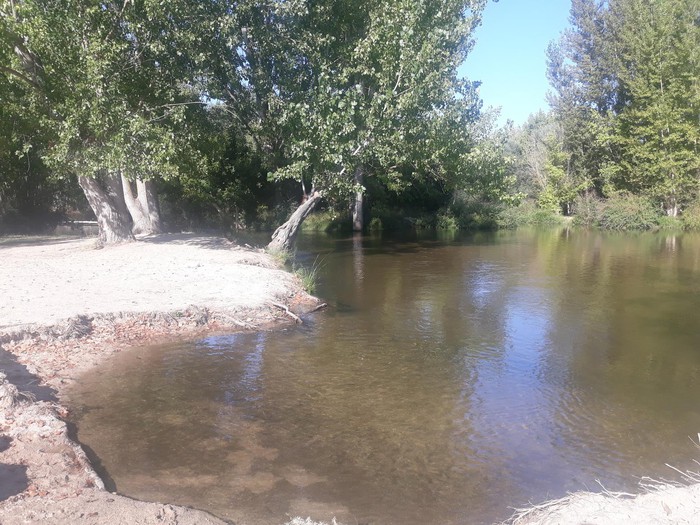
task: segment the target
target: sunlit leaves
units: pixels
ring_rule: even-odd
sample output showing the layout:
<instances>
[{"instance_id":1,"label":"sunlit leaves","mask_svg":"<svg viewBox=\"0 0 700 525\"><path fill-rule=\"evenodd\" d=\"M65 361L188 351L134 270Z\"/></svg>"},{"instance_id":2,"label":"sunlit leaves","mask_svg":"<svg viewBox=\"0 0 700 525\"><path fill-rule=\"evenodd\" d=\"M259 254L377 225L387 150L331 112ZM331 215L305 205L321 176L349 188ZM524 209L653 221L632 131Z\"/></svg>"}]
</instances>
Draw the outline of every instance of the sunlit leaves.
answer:
<instances>
[{"instance_id":1,"label":"sunlit leaves","mask_svg":"<svg viewBox=\"0 0 700 525\"><path fill-rule=\"evenodd\" d=\"M698 149L700 138L700 26L697 22L698 0L612 0L608 2L593 0L575 0L572 4L572 29L565 34L561 44L550 49L550 79L557 91L553 107L564 128L565 149L571 155L569 167L583 179L590 178L603 194L628 190L651 197L670 214L674 215L697 196L700 186L700 157Z\"/></svg>"}]
</instances>

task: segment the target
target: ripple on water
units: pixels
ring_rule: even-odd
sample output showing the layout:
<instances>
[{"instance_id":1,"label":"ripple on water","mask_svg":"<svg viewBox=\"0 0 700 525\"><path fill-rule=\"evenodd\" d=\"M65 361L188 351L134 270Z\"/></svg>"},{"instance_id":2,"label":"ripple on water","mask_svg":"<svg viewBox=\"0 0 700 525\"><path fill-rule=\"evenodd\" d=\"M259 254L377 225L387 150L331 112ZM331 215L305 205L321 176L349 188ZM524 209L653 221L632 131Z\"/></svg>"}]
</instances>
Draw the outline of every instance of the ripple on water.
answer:
<instances>
[{"instance_id":1,"label":"ripple on water","mask_svg":"<svg viewBox=\"0 0 700 525\"><path fill-rule=\"evenodd\" d=\"M509 507L595 486L598 478L611 490L631 490L640 474L671 478L666 461L682 468L693 458L689 440L700 428L699 334L694 323L678 321L700 308L697 286L679 277L698 278L684 254L694 245L688 239L672 259L659 259L653 249L643 257L630 257L625 241L592 235L511 232L461 244L433 245L405 242L384 249L378 241L366 250L362 238L345 239L339 251L325 256L319 293L334 307L284 332L208 337L195 342L123 353L102 370L81 380L73 399L90 410L76 410L80 438L96 451L120 490L134 496L194 505L235 521L255 524L280 523L290 514L375 524L484 523L507 518ZM648 281L649 263L658 280Z\"/></svg>"}]
</instances>

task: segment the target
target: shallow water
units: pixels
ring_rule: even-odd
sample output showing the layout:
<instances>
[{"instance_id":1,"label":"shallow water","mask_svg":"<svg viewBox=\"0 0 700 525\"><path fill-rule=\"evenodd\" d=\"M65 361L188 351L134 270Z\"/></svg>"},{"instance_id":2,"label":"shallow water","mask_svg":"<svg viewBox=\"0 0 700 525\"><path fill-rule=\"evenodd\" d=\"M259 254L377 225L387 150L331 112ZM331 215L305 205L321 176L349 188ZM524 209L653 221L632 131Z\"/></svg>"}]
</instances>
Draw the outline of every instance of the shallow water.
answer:
<instances>
[{"instance_id":1,"label":"shallow water","mask_svg":"<svg viewBox=\"0 0 700 525\"><path fill-rule=\"evenodd\" d=\"M80 439L96 453L121 494L194 506L240 523L275 524L297 515L356 524L476 524L506 519L515 507L583 489L633 490L641 476L679 479L665 464L692 469L697 452L692 443L700 429L700 236L616 235L567 230L506 232L449 239L407 239L303 237L300 244L301 262L320 265L318 293L331 307L307 318L303 326L276 333L240 334L127 351L81 379L70 393Z\"/></svg>"}]
</instances>

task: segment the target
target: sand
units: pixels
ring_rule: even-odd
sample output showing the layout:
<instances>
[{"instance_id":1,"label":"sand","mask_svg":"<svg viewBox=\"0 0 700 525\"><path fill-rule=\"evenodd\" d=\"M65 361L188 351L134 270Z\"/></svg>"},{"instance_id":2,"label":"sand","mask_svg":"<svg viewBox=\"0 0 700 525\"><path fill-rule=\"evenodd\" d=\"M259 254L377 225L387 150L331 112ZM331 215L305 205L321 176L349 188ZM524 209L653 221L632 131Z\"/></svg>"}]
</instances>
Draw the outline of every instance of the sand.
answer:
<instances>
[{"instance_id":1,"label":"sand","mask_svg":"<svg viewBox=\"0 0 700 525\"><path fill-rule=\"evenodd\" d=\"M194 336L205 332L271 329L295 322L290 312L301 314L317 307L318 301L303 291L297 278L280 267L278 261L260 250L238 246L220 238L183 234L154 236L118 246L96 249L94 239L56 238L0 238L0 523L6 525L30 523L55 524L220 524L226 522L199 510L165 504L142 502L108 492L80 446L71 439L70 426L66 423L67 409L61 403L62 390L84 372L131 345Z\"/></svg>"}]
</instances>

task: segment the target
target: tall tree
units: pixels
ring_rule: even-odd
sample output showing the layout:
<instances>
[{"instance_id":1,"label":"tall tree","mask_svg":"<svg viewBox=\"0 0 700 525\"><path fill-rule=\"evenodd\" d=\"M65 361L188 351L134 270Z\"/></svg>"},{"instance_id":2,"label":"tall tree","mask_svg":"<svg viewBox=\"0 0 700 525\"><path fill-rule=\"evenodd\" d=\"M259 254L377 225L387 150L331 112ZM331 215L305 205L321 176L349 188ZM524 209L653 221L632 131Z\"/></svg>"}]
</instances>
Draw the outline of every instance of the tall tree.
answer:
<instances>
[{"instance_id":1,"label":"tall tree","mask_svg":"<svg viewBox=\"0 0 700 525\"><path fill-rule=\"evenodd\" d=\"M700 189L700 159L698 144L700 133L700 75L700 3L696 0L573 0L571 12L571 27L549 51L549 76L556 93L552 100L553 109L564 129L564 150L570 157L570 167L580 180L590 179L602 195L623 190L650 197L670 215L674 216L690 201L696 198Z\"/></svg>"},{"instance_id":2,"label":"tall tree","mask_svg":"<svg viewBox=\"0 0 700 525\"><path fill-rule=\"evenodd\" d=\"M42 127L51 138L49 147L43 152L45 160L57 173L75 173L98 221L101 240L106 243L132 240L131 221L124 197L123 175L129 180L177 175L180 156L188 155L187 133L177 133L187 127L187 113L202 104L193 82L197 61L193 48L202 49L208 41L207 30L217 14L210 4L184 0L165 3L146 0L126 0L119 2L88 0L73 2L66 0L2 0L4 50L0 57L5 59L0 70L9 82L24 84L28 94L24 105L39 116ZM144 200L148 200L148 188L144 185Z\"/></svg>"},{"instance_id":3,"label":"tall tree","mask_svg":"<svg viewBox=\"0 0 700 525\"><path fill-rule=\"evenodd\" d=\"M684 206L697 197L700 186L700 0L658 0L651 2L639 0L617 0L611 3L610 16L614 24L614 33L619 55L618 76L621 90L626 93L627 102L614 119L609 141L620 153L607 169L616 186L645 194L660 202L668 216L676 216Z\"/></svg>"},{"instance_id":4,"label":"tall tree","mask_svg":"<svg viewBox=\"0 0 700 525\"><path fill-rule=\"evenodd\" d=\"M454 107L470 102L466 115L474 116L474 85L457 80L456 71L472 45L471 33L479 21L485 1L442 0L374 0L353 3L350 9L346 2L332 1L311 7L300 16L300 37L309 44L301 61L308 69L303 81L309 87L282 109L283 126L288 135L286 149L288 164L272 174L275 179L293 178L308 183L308 196L287 222L275 232L269 247L274 250L287 249L293 241L299 225L322 197L351 198L355 203L357 227L361 226L359 209L364 177L395 172L398 166L426 161L417 154L426 151L421 147L436 137L430 132L439 128L430 124L442 119Z\"/></svg>"},{"instance_id":5,"label":"tall tree","mask_svg":"<svg viewBox=\"0 0 700 525\"><path fill-rule=\"evenodd\" d=\"M568 161L570 176L579 183L590 181L601 193L605 182L601 175L601 166L610 154L602 140L608 116L624 105L624 98L618 88L615 52L611 45L607 14L607 2L603 0L572 0L570 15L570 28L566 30L558 42L551 44L548 50L548 78L555 92L550 96L550 103L555 117L561 127L563 147L570 157Z\"/></svg>"}]
</instances>

